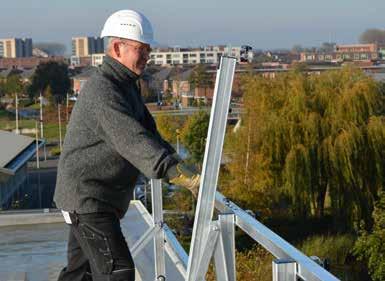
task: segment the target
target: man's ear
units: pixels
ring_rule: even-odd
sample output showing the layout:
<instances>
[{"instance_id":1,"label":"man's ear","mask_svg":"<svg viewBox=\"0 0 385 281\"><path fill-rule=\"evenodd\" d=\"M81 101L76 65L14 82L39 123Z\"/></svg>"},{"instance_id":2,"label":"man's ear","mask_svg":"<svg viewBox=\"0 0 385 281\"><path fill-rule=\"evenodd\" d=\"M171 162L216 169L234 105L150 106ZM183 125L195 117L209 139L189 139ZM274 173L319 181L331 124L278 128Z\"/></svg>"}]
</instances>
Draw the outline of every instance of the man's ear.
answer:
<instances>
[{"instance_id":1,"label":"man's ear","mask_svg":"<svg viewBox=\"0 0 385 281\"><path fill-rule=\"evenodd\" d=\"M120 49L120 43L117 41L113 41L113 47L112 45L113 49L114 52L116 57L120 57L121 56L120 52L121 54Z\"/></svg>"}]
</instances>

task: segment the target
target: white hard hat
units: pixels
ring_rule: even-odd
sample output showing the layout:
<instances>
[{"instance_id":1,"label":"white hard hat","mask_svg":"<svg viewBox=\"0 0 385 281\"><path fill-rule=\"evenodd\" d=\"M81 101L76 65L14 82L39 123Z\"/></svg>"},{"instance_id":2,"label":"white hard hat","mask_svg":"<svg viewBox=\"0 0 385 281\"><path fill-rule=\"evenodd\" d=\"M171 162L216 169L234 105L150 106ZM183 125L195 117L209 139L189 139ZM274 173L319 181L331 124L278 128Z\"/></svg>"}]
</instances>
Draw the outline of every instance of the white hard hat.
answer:
<instances>
[{"instance_id":1,"label":"white hard hat","mask_svg":"<svg viewBox=\"0 0 385 281\"><path fill-rule=\"evenodd\" d=\"M131 10L120 10L111 15L106 21L104 25L103 29L101 33L101 37L116 37L128 39L133 40L147 44L153 45L155 42L153 38L153 30L150 21L142 14L138 12Z\"/></svg>"}]
</instances>

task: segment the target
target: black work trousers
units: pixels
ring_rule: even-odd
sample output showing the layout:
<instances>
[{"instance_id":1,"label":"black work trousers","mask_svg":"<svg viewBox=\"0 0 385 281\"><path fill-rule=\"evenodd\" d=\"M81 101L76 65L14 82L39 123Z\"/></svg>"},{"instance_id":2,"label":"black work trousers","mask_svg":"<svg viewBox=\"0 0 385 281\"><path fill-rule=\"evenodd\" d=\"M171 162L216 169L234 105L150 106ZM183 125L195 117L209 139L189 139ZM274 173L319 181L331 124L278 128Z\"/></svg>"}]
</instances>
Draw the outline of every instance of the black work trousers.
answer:
<instances>
[{"instance_id":1,"label":"black work trousers","mask_svg":"<svg viewBox=\"0 0 385 281\"><path fill-rule=\"evenodd\" d=\"M135 281L135 270L134 263L121 230L119 218L113 213L91 213L81 215L75 214L71 214L72 224L69 225L70 229L67 252L68 264L61 272L57 281Z\"/></svg>"}]
</instances>

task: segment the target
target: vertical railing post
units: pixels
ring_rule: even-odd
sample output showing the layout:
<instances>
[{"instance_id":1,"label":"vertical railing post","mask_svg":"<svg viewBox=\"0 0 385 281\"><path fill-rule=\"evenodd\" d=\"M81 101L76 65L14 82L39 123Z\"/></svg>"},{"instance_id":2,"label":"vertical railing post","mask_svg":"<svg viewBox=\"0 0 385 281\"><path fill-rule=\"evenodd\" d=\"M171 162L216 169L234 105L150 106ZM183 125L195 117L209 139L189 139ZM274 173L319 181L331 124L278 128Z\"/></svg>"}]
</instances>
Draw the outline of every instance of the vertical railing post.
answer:
<instances>
[{"instance_id":1,"label":"vertical railing post","mask_svg":"<svg viewBox=\"0 0 385 281\"><path fill-rule=\"evenodd\" d=\"M297 279L297 265L295 261L290 259L277 259L272 262L273 277L273 281L296 281Z\"/></svg>"},{"instance_id":2,"label":"vertical railing post","mask_svg":"<svg viewBox=\"0 0 385 281\"><path fill-rule=\"evenodd\" d=\"M161 180L156 180L152 179L151 184L152 193L151 191L152 201L152 214L155 231L154 234L154 250L155 272L155 281L161 281L165 280L165 247L164 243L163 218L162 192L162 184Z\"/></svg>"}]
</instances>

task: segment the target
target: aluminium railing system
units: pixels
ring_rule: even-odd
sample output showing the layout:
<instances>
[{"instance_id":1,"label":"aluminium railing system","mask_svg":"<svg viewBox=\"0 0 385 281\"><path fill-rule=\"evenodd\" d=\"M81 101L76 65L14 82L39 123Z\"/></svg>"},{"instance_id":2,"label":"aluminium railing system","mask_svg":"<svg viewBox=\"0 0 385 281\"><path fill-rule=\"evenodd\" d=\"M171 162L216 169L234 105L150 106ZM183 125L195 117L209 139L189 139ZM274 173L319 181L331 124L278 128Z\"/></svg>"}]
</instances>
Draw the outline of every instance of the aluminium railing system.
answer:
<instances>
[{"instance_id":1,"label":"aluminium railing system","mask_svg":"<svg viewBox=\"0 0 385 281\"><path fill-rule=\"evenodd\" d=\"M137 213L144 218L149 227L145 231L131 246L131 250L134 260L151 241L153 245L154 277L149 277L159 281L168 280L175 281L179 280L194 281L204 280L211 258L214 258L216 278L221 281L236 281L235 256L235 225L245 232L268 251L277 258L273 261L273 281L294 281L298 280L311 281L337 281L338 279L250 215L217 191L217 184L229 105L236 60L230 57L222 57L220 67L217 74L205 153L201 179L189 256L186 253L174 235L163 221L161 180L151 180L152 196L152 217L139 201L133 201L131 208L136 208ZM175 268L173 276L166 271L166 256ZM213 221L214 207L219 211L217 220Z\"/></svg>"}]
</instances>

